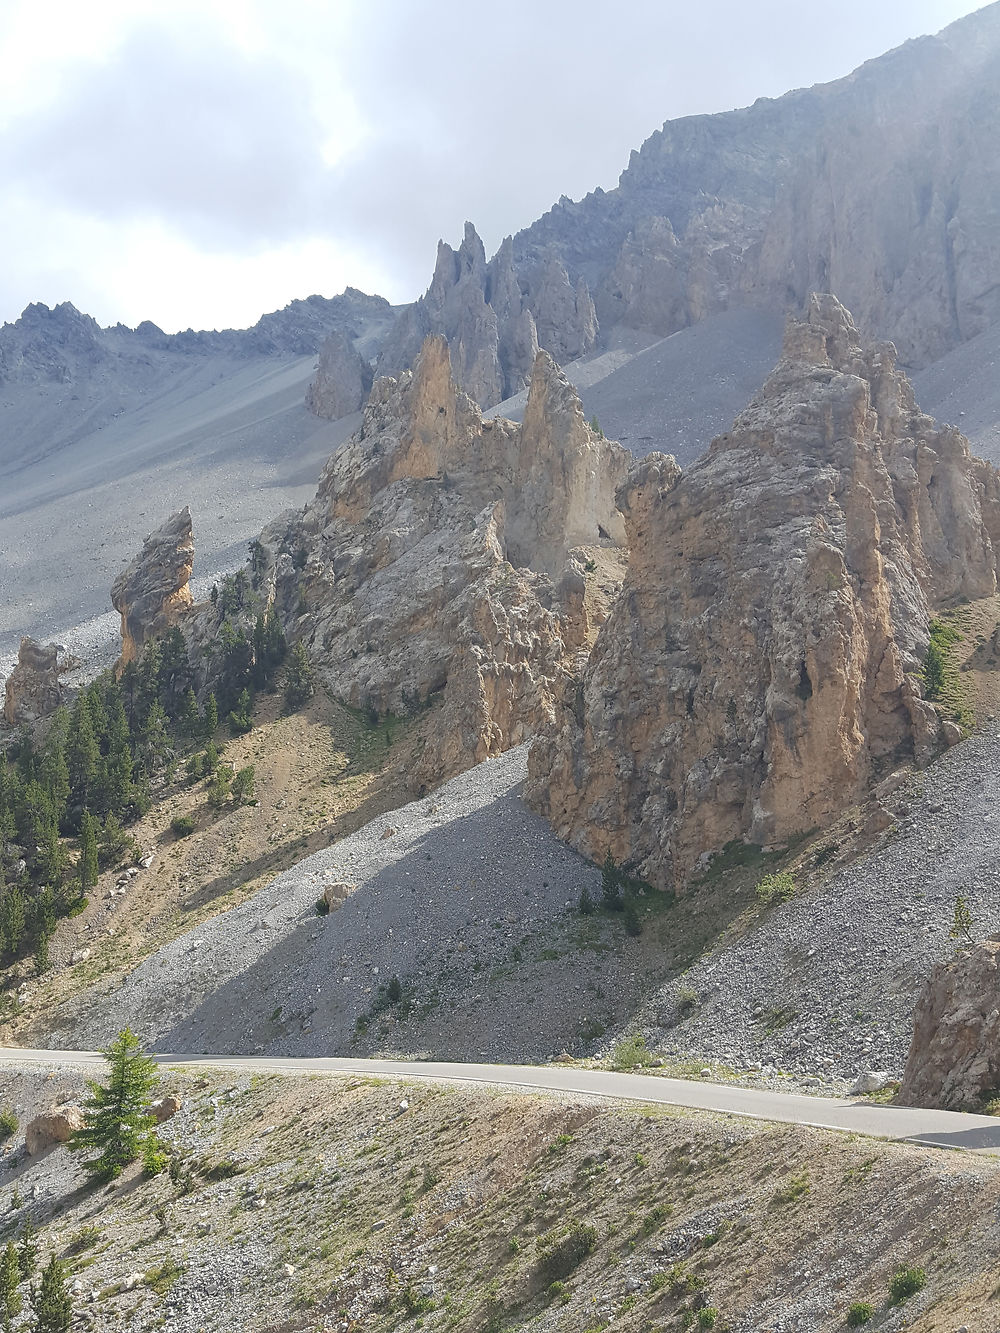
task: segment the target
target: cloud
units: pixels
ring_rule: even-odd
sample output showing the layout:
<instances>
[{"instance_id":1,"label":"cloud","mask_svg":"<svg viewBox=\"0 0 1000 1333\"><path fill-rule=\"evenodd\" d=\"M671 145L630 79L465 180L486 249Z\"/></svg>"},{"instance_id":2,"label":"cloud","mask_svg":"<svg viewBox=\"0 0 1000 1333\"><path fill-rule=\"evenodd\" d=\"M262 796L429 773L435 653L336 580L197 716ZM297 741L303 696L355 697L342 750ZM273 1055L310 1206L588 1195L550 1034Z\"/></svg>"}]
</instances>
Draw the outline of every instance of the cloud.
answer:
<instances>
[{"instance_id":1,"label":"cloud","mask_svg":"<svg viewBox=\"0 0 1000 1333\"><path fill-rule=\"evenodd\" d=\"M502 10L444 0L171 0L97 0L65 12L80 28L80 44L46 41L46 12L24 0L8 0L20 17L14 40L0 11L0 74L16 56L18 79L0 83L0 239L9 262L0 279L0 317L13 318L28 300L70 299L106 319L153 319L165 327L233 324L315 290L330 295L346 282L376 288L395 301L413 299L429 282L438 237L459 241L465 219L472 218L492 251L505 234L528 224L564 193L576 198L598 185L611 188L637 146L668 117L719 110L837 75L915 33L931 31L975 6L959 0L912 0L906 7L842 0L836 23L817 44L814 11L793 0L704 0L696 7L669 0L621 0L611 14L604 0L507 0Z\"/></svg>"},{"instance_id":2,"label":"cloud","mask_svg":"<svg viewBox=\"0 0 1000 1333\"><path fill-rule=\"evenodd\" d=\"M190 239L212 248L261 247L308 233L317 226L317 202L327 170L322 147L329 133L313 112L301 80L281 64L250 57L204 33L202 41L184 44L179 34L147 27L131 35L109 59L75 69L46 109L8 127L0 157L4 176L53 206L68 207L111 223L141 219L163 219Z\"/></svg>"}]
</instances>

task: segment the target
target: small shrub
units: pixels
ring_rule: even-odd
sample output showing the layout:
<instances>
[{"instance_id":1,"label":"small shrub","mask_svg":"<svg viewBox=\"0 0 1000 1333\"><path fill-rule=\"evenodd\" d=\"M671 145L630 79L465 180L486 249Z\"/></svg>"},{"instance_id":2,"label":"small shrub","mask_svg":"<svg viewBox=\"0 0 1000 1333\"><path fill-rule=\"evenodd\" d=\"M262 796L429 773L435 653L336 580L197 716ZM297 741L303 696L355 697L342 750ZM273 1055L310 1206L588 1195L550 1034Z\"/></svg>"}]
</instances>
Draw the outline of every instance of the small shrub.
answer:
<instances>
[{"instance_id":1,"label":"small shrub","mask_svg":"<svg viewBox=\"0 0 1000 1333\"><path fill-rule=\"evenodd\" d=\"M552 1281L564 1278L574 1271L585 1258L593 1252L597 1242L597 1230L592 1226L576 1222L563 1234L539 1244L539 1267L543 1275Z\"/></svg>"},{"instance_id":2,"label":"small shrub","mask_svg":"<svg viewBox=\"0 0 1000 1333\"><path fill-rule=\"evenodd\" d=\"M414 1316L431 1311L435 1307L432 1297L421 1295L411 1284L404 1289L400 1298L401 1305L408 1315Z\"/></svg>"},{"instance_id":3,"label":"small shrub","mask_svg":"<svg viewBox=\"0 0 1000 1333\"><path fill-rule=\"evenodd\" d=\"M648 1050L644 1036L637 1033L621 1040L615 1047L611 1055L612 1066L616 1069L625 1071L648 1066L652 1062L653 1056Z\"/></svg>"},{"instance_id":4,"label":"small shrub","mask_svg":"<svg viewBox=\"0 0 1000 1333\"><path fill-rule=\"evenodd\" d=\"M811 1185L807 1174L802 1175L790 1177L784 1187L776 1191L772 1197L772 1203L779 1205L788 1204L796 1201L810 1191Z\"/></svg>"},{"instance_id":5,"label":"small shrub","mask_svg":"<svg viewBox=\"0 0 1000 1333\"><path fill-rule=\"evenodd\" d=\"M387 984L386 992L387 998L391 1004L398 1004L402 997L402 986L398 976L393 976Z\"/></svg>"},{"instance_id":6,"label":"small shrub","mask_svg":"<svg viewBox=\"0 0 1000 1333\"><path fill-rule=\"evenodd\" d=\"M593 915L596 910L596 904L590 893L589 888L585 885L580 893L579 902L579 910L581 915L588 916Z\"/></svg>"},{"instance_id":7,"label":"small shrub","mask_svg":"<svg viewBox=\"0 0 1000 1333\"><path fill-rule=\"evenodd\" d=\"M697 1007L698 1001L698 993L693 987L686 985L681 985L676 992L677 1006L681 1015L688 1015Z\"/></svg>"},{"instance_id":8,"label":"small shrub","mask_svg":"<svg viewBox=\"0 0 1000 1333\"><path fill-rule=\"evenodd\" d=\"M601 868L602 880L601 884L603 901L606 908L616 911L623 907L621 873L609 848Z\"/></svg>"},{"instance_id":9,"label":"small shrub","mask_svg":"<svg viewBox=\"0 0 1000 1333\"><path fill-rule=\"evenodd\" d=\"M927 1279L924 1269L917 1267L906 1267L898 1270L890 1280L888 1288L890 1306L899 1305L922 1289L926 1284Z\"/></svg>"},{"instance_id":10,"label":"small shrub","mask_svg":"<svg viewBox=\"0 0 1000 1333\"><path fill-rule=\"evenodd\" d=\"M861 1327L869 1322L875 1316L875 1310L871 1303L858 1301L851 1304L847 1312L846 1321L847 1326L851 1328Z\"/></svg>"},{"instance_id":11,"label":"small shrub","mask_svg":"<svg viewBox=\"0 0 1000 1333\"><path fill-rule=\"evenodd\" d=\"M714 1307L702 1307L697 1314L697 1324L699 1329L708 1330L713 1329L716 1324L718 1316L718 1310Z\"/></svg>"},{"instance_id":12,"label":"small shrub","mask_svg":"<svg viewBox=\"0 0 1000 1333\"><path fill-rule=\"evenodd\" d=\"M168 1167L168 1153L156 1135L151 1133L144 1144L142 1154L142 1166L144 1175L152 1177L162 1173Z\"/></svg>"},{"instance_id":13,"label":"small shrub","mask_svg":"<svg viewBox=\"0 0 1000 1333\"><path fill-rule=\"evenodd\" d=\"M642 935L643 927L633 900L629 898L624 901L623 918L626 933L633 938Z\"/></svg>"},{"instance_id":14,"label":"small shrub","mask_svg":"<svg viewBox=\"0 0 1000 1333\"><path fill-rule=\"evenodd\" d=\"M17 1116L12 1107L6 1106L0 1112L0 1141L9 1138L17 1132L19 1122Z\"/></svg>"},{"instance_id":15,"label":"small shrub","mask_svg":"<svg viewBox=\"0 0 1000 1333\"><path fill-rule=\"evenodd\" d=\"M175 837L179 839L192 835L195 831L196 826L193 817L186 815L177 815L171 821L170 828Z\"/></svg>"},{"instance_id":16,"label":"small shrub","mask_svg":"<svg viewBox=\"0 0 1000 1333\"><path fill-rule=\"evenodd\" d=\"M974 919L964 895L960 894L956 897L952 926L948 937L953 940L959 940L972 943L974 924Z\"/></svg>"},{"instance_id":17,"label":"small shrub","mask_svg":"<svg viewBox=\"0 0 1000 1333\"><path fill-rule=\"evenodd\" d=\"M206 757L204 752L198 752L191 755L186 762L186 772L189 779L193 781L199 780L205 776L206 768Z\"/></svg>"},{"instance_id":18,"label":"small shrub","mask_svg":"<svg viewBox=\"0 0 1000 1333\"><path fill-rule=\"evenodd\" d=\"M329 903L325 898L321 897L316 901L315 906L316 914L319 916L327 916L330 912L330 907Z\"/></svg>"},{"instance_id":19,"label":"small shrub","mask_svg":"<svg viewBox=\"0 0 1000 1333\"><path fill-rule=\"evenodd\" d=\"M755 893L758 900L764 905L783 902L791 898L796 893L796 886L794 878L791 872L785 871L766 875L756 884Z\"/></svg>"},{"instance_id":20,"label":"small shrub","mask_svg":"<svg viewBox=\"0 0 1000 1333\"><path fill-rule=\"evenodd\" d=\"M251 764L237 770L232 782L232 796L237 805L254 803L256 794L255 781L255 766Z\"/></svg>"},{"instance_id":21,"label":"small shrub","mask_svg":"<svg viewBox=\"0 0 1000 1333\"><path fill-rule=\"evenodd\" d=\"M171 1286L186 1270L169 1255L158 1268L153 1268L147 1271L144 1276L144 1284L158 1295L165 1295Z\"/></svg>"},{"instance_id":22,"label":"small shrub","mask_svg":"<svg viewBox=\"0 0 1000 1333\"><path fill-rule=\"evenodd\" d=\"M101 1230L98 1226L91 1224L82 1227L70 1237L66 1249L68 1254L75 1255L81 1253L97 1244L101 1238L102 1234Z\"/></svg>"}]
</instances>

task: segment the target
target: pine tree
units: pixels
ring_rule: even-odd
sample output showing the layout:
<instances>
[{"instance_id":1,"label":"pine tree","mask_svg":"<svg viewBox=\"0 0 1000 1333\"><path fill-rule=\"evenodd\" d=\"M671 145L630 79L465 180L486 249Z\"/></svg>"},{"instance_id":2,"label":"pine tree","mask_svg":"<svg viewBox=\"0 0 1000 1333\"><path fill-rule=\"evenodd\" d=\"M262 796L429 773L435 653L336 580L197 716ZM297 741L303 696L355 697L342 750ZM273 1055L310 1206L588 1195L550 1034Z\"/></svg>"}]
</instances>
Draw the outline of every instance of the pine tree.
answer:
<instances>
[{"instance_id":1,"label":"pine tree","mask_svg":"<svg viewBox=\"0 0 1000 1333\"><path fill-rule=\"evenodd\" d=\"M204 734L207 739L212 740L218 728L218 707L215 693L210 693L205 705L204 724Z\"/></svg>"},{"instance_id":2,"label":"pine tree","mask_svg":"<svg viewBox=\"0 0 1000 1333\"><path fill-rule=\"evenodd\" d=\"M3 1333L11 1333L14 1321L22 1309L22 1297L18 1290L21 1278L17 1249L12 1241L8 1241L0 1257L0 1319L2 1323Z\"/></svg>"},{"instance_id":3,"label":"pine tree","mask_svg":"<svg viewBox=\"0 0 1000 1333\"><path fill-rule=\"evenodd\" d=\"M37 1232L30 1218L26 1218L23 1224L18 1249L18 1263L21 1282L29 1281L34 1274L37 1261Z\"/></svg>"},{"instance_id":4,"label":"pine tree","mask_svg":"<svg viewBox=\"0 0 1000 1333\"><path fill-rule=\"evenodd\" d=\"M232 795L236 805L242 805L255 800L255 765L247 765L236 772L232 782Z\"/></svg>"},{"instance_id":5,"label":"pine tree","mask_svg":"<svg viewBox=\"0 0 1000 1333\"><path fill-rule=\"evenodd\" d=\"M40 1287L32 1289L32 1301L36 1322L36 1333L69 1333L72 1316L72 1302L66 1286L64 1266L54 1253L41 1273Z\"/></svg>"},{"instance_id":6,"label":"pine tree","mask_svg":"<svg viewBox=\"0 0 1000 1333\"><path fill-rule=\"evenodd\" d=\"M81 895L86 895L88 889L97 885L98 875L97 821L85 810L81 819L79 871Z\"/></svg>"},{"instance_id":7,"label":"pine tree","mask_svg":"<svg viewBox=\"0 0 1000 1333\"><path fill-rule=\"evenodd\" d=\"M184 735L193 738L199 734L201 722L197 701L193 688L189 686L182 697L179 713L179 726Z\"/></svg>"},{"instance_id":8,"label":"pine tree","mask_svg":"<svg viewBox=\"0 0 1000 1333\"><path fill-rule=\"evenodd\" d=\"M85 1126L73 1134L69 1142L70 1151L97 1150L96 1155L84 1163L85 1168L99 1179L109 1180L118 1176L124 1167L140 1157L154 1123L148 1108L151 1093L157 1081L155 1062L146 1055L137 1037L127 1027L103 1052L109 1067L109 1082L105 1085L88 1080L89 1095L84 1104Z\"/></svg>"},{"instance_id":9,"label":"pine tree","mask_svg":"<svg viewBox=\"0 0 1000 1333\"><path fill-rule=\"evenodd\" d=\"M299 640L290 651L285 677L285 701L288 708L293 711L301 707L313 695L314 687L312 666L303 643Z\"/></svg>"},{"instance_id":10,"label":"pine tree","mask_svg":"<svg viewBox=\"0 0 1000 1333\"><path fill-rule=\"evenodd\" d=\"M3 889L1 872L0 872L0 946L8 956L12 957L17 954L24 936L26 924L26 905L23 891L19 884L12 884Z\"/></svg>"}]
</instances>

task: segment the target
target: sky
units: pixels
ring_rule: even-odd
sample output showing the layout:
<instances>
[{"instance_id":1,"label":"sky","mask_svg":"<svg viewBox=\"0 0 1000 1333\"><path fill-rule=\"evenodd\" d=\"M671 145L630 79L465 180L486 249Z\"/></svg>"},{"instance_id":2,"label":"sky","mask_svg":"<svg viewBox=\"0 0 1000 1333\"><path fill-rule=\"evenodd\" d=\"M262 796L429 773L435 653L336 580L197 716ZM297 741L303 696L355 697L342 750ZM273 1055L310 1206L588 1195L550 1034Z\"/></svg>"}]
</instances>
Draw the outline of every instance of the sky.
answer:
<instances>
[{"instance_id":1,"label":"sky","mask_svg":"<svg viewBox=\"0 0 1000 1333\"><path fill-rule=\"evenodd\" d=\"M331 297L350 284L400 302L414 299L429 283L439 236L458 244L466 218L475 222L489 252L560 198L614 186L631 150L669 118L730 108L836 77L914 36L934 32L980 6L952 0L839 0L831 22L799 0L508 0L489 6L470 0L53 0L0 0L0 320L13 320L28 303L70 301L105 324L153 321L166 330L249 326L263 313L315 292Z\"/></svg>"}]
</instances>

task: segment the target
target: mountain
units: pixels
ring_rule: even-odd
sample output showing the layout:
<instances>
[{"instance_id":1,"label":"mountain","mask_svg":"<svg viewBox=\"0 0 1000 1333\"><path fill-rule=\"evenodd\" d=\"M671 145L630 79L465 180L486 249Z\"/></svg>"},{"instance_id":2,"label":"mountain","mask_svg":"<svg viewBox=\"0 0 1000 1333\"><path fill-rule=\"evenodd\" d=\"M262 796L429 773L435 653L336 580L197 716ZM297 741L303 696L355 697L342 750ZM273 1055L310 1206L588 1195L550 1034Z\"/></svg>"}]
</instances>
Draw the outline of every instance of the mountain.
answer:
<instances>
[{"instance_id":1,"label":"mountain","mask_svg":"<svg viewBox=\"0 0 1000 1333\"><path fill-rule=\"evenodd\" d=\"M615 189L595 191L576 203L563 197L549 212L505 243L489 263L471 223L458 253L442 243L432 283L423 299L402 313L383 350L380 369L391 374L411 362L427 332L443 332L455 348L458 382L486 407L518 391L530 360L513 352L532 337L561 362L610 343L619 326L663 337L723 311L746 307L777 313L800 308L812 290L836 292L868 336L893 339L906 366L924 366L1000 320L1000 230L995 219L1000 173L995 147L1000 130L1000 4L994 3L931 37L916 38L833 83L756 101L750 108L669 121L634 152Z\"/></svg>"}]
</instances>

